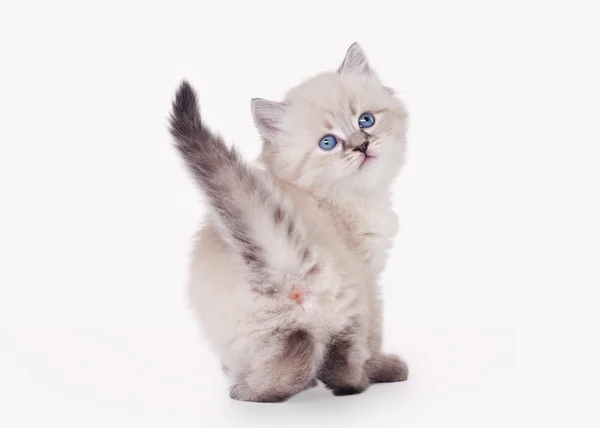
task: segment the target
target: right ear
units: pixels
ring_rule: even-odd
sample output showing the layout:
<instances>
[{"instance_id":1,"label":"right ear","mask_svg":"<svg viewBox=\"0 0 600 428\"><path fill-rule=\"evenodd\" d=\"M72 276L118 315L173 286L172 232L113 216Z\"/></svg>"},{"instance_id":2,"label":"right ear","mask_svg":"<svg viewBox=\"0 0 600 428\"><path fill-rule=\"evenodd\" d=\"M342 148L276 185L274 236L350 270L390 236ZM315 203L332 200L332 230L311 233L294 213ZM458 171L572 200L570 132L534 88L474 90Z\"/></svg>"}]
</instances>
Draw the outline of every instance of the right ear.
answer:
<instances>
[{"instance_id":1,"label":"right ear","mask_svg":"<svg viewBox=\"0 0 600 428\"><path fill-rule=\"evenodd\" d=\"M362 76L371 76L375 74L370 67L366 56L359 44L355 42L349 48L346 53L344 60L337 70L339 74L352 74Z\"/></svg>"},{"instance_id":2,"label":"right ear","mask_svg":"<svg viewBox=\"0 0 600 428\"><path fill-rule=\"evenodd\" d=\"M251 101L251 108L254 121L259 131L263 138L269 141L275 140L283 130L285 114L285 105L279 102L271 101L259 98L253 98Z\"/></svg>"}]
</instances>

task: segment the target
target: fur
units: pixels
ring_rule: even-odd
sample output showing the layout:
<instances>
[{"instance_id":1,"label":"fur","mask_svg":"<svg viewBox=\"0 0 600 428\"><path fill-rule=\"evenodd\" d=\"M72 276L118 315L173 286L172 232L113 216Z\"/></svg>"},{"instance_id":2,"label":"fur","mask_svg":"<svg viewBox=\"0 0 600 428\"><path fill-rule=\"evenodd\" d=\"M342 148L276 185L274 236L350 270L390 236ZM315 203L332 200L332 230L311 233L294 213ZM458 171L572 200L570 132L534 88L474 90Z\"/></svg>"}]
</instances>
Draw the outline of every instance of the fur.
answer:
<instances>
[{"instance_id":1,"label":"fur","mask_svg":"<svg viewBox=\"0 0 600 428\"><path fill-rule=\"evenodd\" d=\"M407 114L403 104L379 81L358 44L353 44L337 71L322 73L293 88L282 102L252 99L252 114L263 140L262 167L248 164L203 123L194 91L187 82L182 83L174 101L170 127L180 153L206 197L210 207L208 220L198 233L193 255L190 285L191 304L231 382L230 397L243 401L278 402L314 385L317 377L337 395L361 393L372 383L406 380L409 370L399 357L382 353L382 317L378 278L386 264L387 254L397 230L397 219L390 206L390 185L403 164ZM319 139L328 134L336 135L339 144L330 152L318 148ZM376 116L372 128L358 128L358 119L366 111Z\"/></svg>"}]
</instances>

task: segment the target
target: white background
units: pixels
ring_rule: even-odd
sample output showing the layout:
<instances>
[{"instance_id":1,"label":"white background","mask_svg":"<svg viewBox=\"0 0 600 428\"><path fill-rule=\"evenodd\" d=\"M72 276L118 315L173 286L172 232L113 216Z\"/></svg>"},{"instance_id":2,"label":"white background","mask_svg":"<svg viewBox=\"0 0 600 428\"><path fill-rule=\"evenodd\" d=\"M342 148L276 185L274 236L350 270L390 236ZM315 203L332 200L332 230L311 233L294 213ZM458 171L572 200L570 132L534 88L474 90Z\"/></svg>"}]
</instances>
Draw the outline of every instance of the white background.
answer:
<instances>
[{"instance_id":1,"label":"white background","mask_svg":"<svg viewBox=\"0 0 600 428\"><path fill-rule=\"evenodd\" d=\"M0 11L0 266L0 427L68 427L395 426L446 427L540 426L546 420L565 426L597 426L598 333L597 290L600 285L599 171L600 155L599 15L591 2L474 1L206 2L198 0L187 2L3 2ZM395 202L402 228L383 279L386 303L386 348L402 353L413 369L408 382L375 386L360 396L334 397L321 386L280 405L245 404L230 400L217 360L206 350L185 304L184 287L190 239L204 211L200 196L172 146L165 125L175 87L186 76L198 90L205 119L252 159L260 147L249 109L250 97L280 99L288 88L312 74L337 67L350 43L358 41L385 83L398 90L411 112L411 127L407 165L394 188Z\"/></svg>"}]
</instances>

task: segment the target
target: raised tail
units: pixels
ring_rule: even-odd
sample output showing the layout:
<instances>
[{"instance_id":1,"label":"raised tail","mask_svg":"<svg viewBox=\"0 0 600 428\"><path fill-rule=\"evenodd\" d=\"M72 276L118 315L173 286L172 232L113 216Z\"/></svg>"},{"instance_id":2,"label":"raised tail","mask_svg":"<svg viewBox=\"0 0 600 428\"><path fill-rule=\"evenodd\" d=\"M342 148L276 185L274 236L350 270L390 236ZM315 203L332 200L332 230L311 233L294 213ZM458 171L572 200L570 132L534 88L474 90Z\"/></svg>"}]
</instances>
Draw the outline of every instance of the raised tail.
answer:
<instances>
[{"instance_id":1,"label":"raised tail","mask_svg":"<svg viewBox=\"0 0 600 428\"><path fill-rule=\"evenodd\" d=\"M242 258L249 269L249 280L258 287L275 287L289 274L302 277L314 267L316 254L308 245L306 230L299 220L294 217L292 204L272 176L265 172L251 167L243 161L235 149L227 147L221 136L211 131L202 121L195 92L189 83L184 81L177 91L170 119L171 131L181 155L210 202L216 226L224 238Z\"/></svg>"}]
</instances>

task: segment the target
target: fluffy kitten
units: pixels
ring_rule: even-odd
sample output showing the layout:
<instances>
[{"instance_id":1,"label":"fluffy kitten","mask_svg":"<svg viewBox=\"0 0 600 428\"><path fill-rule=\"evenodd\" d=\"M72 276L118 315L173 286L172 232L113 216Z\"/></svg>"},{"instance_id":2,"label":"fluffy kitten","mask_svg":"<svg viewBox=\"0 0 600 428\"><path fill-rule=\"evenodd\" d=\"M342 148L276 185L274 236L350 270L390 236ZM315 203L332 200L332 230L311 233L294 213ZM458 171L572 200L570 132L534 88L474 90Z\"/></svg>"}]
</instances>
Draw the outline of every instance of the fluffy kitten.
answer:
<instances>
[{"instance_id":1,"label":"fluffy kitten","mask_svg":"<svg viewBox=\"0 0 600 428\"><path fill-rule=\"evenodd\" d=\"M292 89L282 102L252 99L252 113L263 140L262 169L246 163L202 122L194 90L184 81L175 96L170 128L181 154L210 203L209 218L197 236L191 273L190 290L192 305L231 382L230 396L237 400L271 402L284 400L321 380L336 395L361 393L370 383L406 380L408 372L406 364L394 355L382 353L382 316L378 280L386 262L387 252L397 231L397 219L390 207L389 188L403 161L407 115L404 107L378 79L358 44L353 44L338 71L321 73Z\"/></svg>"}]
</instances>

